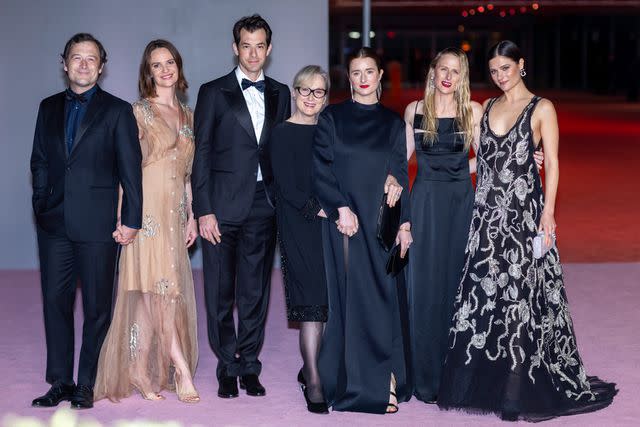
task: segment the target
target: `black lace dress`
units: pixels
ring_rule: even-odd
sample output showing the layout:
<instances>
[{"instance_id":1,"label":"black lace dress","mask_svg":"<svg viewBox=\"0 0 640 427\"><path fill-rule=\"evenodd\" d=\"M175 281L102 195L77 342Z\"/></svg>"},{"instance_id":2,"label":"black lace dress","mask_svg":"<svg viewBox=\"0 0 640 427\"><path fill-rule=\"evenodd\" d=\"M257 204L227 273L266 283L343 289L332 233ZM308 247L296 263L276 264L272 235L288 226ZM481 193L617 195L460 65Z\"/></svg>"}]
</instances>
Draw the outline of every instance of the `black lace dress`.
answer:
<instances>
[{"instance_id":1,"label":"black lace dress","mask_svg":"<svg viewBox=\"0 0 640 427\"><path fill-rule=\"evenodd\" d=\"M554 417L594 411L609 406L616 393L615 385L587 375L579 354L564 287L558 251L552 248L542 259L533 259L532 241L536 234L544 204L541 181L533 159L534 146L531 125L531 116L540 97L533 97L509 132L503 136L495 135L489 127L488 116L495 99L490 101L482 120L480 146L478 154L478 181L461 282L456 298L449 338L449 346L440 386L438 405L442 408L495 413L508 420L540 421Z\"/></svg>"},{"instance_id":2,"label":"black lace dress","mask_svg":"<svg viewBox=\"0 0 640 427\"><path fill-rule=\"evenodd\" d=\"M322 219L317 216L321 206L312 195L312 185L311 174L313 138L316 126L283 122L272 129L269 145L275 185L278 239L285 290L288 320L302 322L309 321L326 322L328 310L326 280L322 248Z\"/></svg>"}]
</instances>

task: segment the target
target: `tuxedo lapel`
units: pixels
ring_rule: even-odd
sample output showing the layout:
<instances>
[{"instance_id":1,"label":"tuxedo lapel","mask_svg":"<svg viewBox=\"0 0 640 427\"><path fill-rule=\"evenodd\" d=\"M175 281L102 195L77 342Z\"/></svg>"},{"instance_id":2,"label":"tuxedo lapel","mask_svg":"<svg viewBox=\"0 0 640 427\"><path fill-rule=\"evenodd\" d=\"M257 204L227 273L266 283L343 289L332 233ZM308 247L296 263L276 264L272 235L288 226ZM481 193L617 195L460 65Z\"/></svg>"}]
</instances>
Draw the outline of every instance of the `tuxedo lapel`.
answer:
<instances>
[{"instance_id":1,"label":"tuxedo lapel","mask_svg":"<svg viewBox=\"0 0 640 427\"><path fill-rule=\"evenodd\" d=\"M268 130L272 128L276 118L277 112L279 91L274 87L269 79L265 79L266 84L265 89L264 97L265 103L265 117L259 143L262 144L269 136Z\"/></svg>"},{"instance_id":2,"label":"tuxedo lapel","mask_svg":"<svg viewBox=\"0 0 640 427\"><path fill-rule=\"evenodd\" d=\"M53 128L48 130L52 135L54 141L63 158L67 158L68 154L66 144L66 134L65 130L66 116L67 111L66 110L65 93L61 92L57 98L54 107L54 120L52 120Z\"/></svg>"},{"instance_id":3,"label":"tuxedo lapel","mask_svg":"<svg viewBox=\"0 0 640 427\"><path fill-rule=\"evenodd\" d=\"M98 87L96 92L89 103L84 117L76 133L71 150L70 156L76 151L77 147L82 141L83 137L87 130L106 107L102 90Z\"/></svg>"},{"instance_id":4,"label":"tuxedo lapel","mask_svg":"<svg viewBox=\"0 0 640 427\"><path fill-rule=\"evenodd\" d=\"M249 111L240 86L237 81L234 70L228 76L227 82L226 86L221 89L236 118L240 124L252 139L254 142L257 139Z\"/></svg>"}]
</instances>

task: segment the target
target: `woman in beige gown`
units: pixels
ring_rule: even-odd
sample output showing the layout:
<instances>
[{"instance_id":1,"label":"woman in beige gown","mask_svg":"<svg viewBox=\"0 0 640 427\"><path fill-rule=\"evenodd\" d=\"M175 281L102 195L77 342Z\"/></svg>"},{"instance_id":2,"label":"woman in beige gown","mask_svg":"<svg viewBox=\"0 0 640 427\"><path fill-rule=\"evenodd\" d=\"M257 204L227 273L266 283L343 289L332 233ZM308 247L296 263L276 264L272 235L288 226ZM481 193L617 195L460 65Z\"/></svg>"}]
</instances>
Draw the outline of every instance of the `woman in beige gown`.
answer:
<instances>
[{"instance_id":1,"label":"woman in beige gown","mask_svg":"<svg viewBox=\"0 0 640 427\"><path fill-rule=\"evenodd\" d=\"M133 243L122 248L119 266L119 280L114 316L100 355L94 395L95 401L106 397L113 401L129 396L135 387L145 399L153 400L162 399L161 390L175 390L179 399L185 402L198 402L199 397L192 380L198 356L194 291L192 274L187 249L196 240L197 232L191 206L191 192L190 175L194 152L192 111L178 100L176 93L188 88L182 72L182 60L176 48L166 40L154 40L145 48L140 69L139 87L142 100L133 105L139 129L139 135L143 156L143 225ZM117 241L120 237L117 229L113 236Z\"/></svg>"}]
</instances>

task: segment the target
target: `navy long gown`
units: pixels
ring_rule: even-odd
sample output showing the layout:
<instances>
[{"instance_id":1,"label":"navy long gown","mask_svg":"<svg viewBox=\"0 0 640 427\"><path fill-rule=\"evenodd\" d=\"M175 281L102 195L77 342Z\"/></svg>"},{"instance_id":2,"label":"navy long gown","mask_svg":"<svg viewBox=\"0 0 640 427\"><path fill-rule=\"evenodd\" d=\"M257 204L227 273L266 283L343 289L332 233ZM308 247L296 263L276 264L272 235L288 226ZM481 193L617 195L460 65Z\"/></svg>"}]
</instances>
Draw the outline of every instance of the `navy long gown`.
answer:
<instances>
[{"instance_id":1,"label":"navy long gown","mask_svg":"<svg viewBox=\"0 0 640 427\"><path fill-rule=\"evenodd\" d=\"M441 370L447 350L447 341L454 303L461 275L473 204L473 189L470 177L468 151L464 149L464 134L459 132L454 118L439 118L438 123L438 139L431 144L423 144L423 133L414 133L418 166L417 175L411 191L411 224L414 241L411 249L407 275L408 300L409 304L414 395L422 401L431 402L436 400L440 382ZM423 114L415 114L414 128L419 129L423 118Z\"/></svg>"},{"instance_id":2,"label":"navy long gown","mask_svg":"<svg viewBox=\"0 0 640 427\"><path fill-rule=\"evenodd\" d=\"M397 383L398 401L408 400L411 391L407 381L402 316L406 319L406 301L398 290L396 280L385 273L388 255L376 238L377 214L383 197L384 185L387 175L392 174L404 188L408 190L408 178L404 121L395 113L379 104L365 105L349 100L342 103L328 106L319 117L314 144L314 185L317 198L330 219L324 223L323 236L329 307L329 314L319 359L319 368L326 399L333 410L378 413L385 413L389 399L390 375L394 373ZM359 230L352 238L345 238L336 228L337 208L347 206L358 216ZM402 191L402 223L409 218L408 191Z\"/></svg>"}]
</instances>

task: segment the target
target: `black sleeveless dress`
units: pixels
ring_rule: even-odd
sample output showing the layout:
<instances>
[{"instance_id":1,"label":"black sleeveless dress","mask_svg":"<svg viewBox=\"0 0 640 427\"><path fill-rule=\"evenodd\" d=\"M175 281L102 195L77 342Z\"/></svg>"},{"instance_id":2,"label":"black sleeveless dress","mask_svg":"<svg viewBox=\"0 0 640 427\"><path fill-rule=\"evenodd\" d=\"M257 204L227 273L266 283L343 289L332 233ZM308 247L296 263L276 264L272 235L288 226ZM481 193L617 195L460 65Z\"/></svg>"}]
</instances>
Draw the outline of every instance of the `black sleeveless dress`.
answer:
<instances>
[{"instance_id":1,"label":"black sleeveless dress","mask_svg":"<svg viewBox=\"0 0 640 427\"><path fill-rule=\"evenodd\" d=\"M533 157L534 147L530 118L540 97L533 97L509 132L501 137L489 129L488 116L495 99L491 100L482 119L475 200L462 278L455 302L449 337L449 349L443 371L437 405L444 409L456 408L475 412L493 412L508 420L540 421L558 416L594 411L608 406L617 392L615 385L587 375L579 354L564 287L558 251L552 248L542 259L533 259L532 241L536 234L544 204L542 185Z\"/></svg>"},{"instance_id":2,"label":"black sleeveless dress","mask_svg":"<svg viewBox=\"0 0 640 427\"><path fill-rule=\"evenodd\" d=\"M459 132L454 118L440 118L438 122L438 140L431 144L423 143L423 133L414 133L418 170L411 192L411 225L414 242L409 252L410 260L407 271L407 281L410 318L411 347L414 394L419 400L430 402L436 399L440 381L441 369L447 349L447 340L454 302L460 278L473 206L473 193L468 164L468 151L464 149L464 135ZM414 128L419 130L423 115L415 114Z\"/></svg>"}]
</instances>

